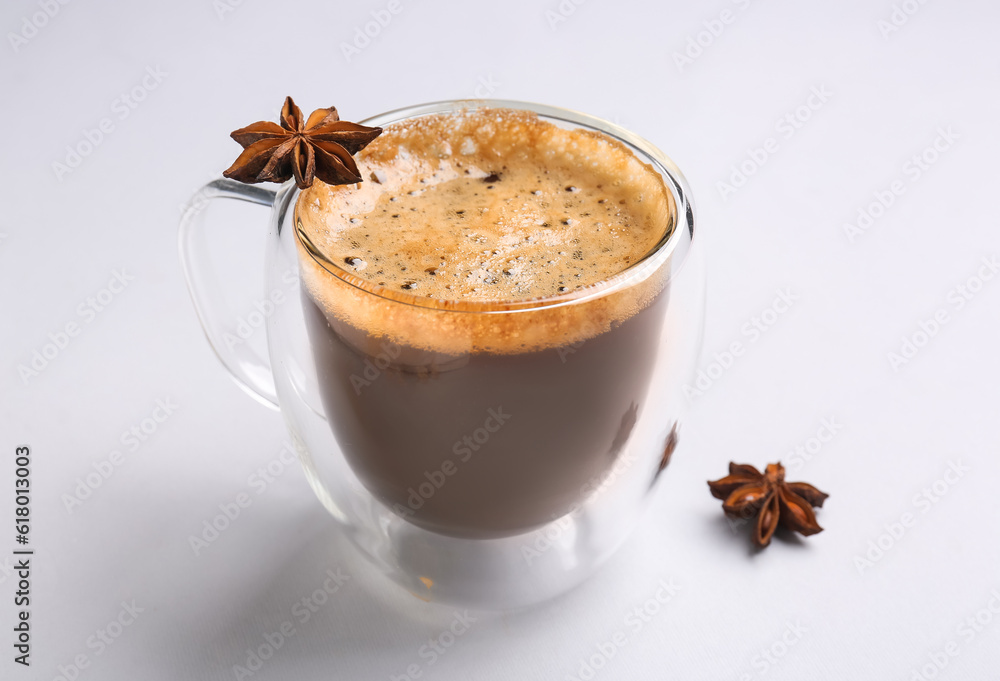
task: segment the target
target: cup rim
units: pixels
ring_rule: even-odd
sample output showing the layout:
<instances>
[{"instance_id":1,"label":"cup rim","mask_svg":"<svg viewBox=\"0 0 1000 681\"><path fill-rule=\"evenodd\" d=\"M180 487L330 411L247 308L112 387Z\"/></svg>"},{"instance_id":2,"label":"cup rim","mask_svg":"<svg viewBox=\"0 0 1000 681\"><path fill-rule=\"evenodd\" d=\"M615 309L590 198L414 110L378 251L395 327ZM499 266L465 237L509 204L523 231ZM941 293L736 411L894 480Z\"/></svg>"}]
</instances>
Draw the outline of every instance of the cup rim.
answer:
<instances>
[{"instance_id":1,"label":"cup rim","mask_svg":"<svg viewBox=\"0 0 1000 681\"><path fill-rule=\"evenodd\" d=\"M288 199L293 206L294 238L321 268L339 280L366 293L397 303L433 310L493 314L550 308L583 303L602 297L644 280L670 260L673 253L678 256L671 264L671 269L676 271L686 258L694 233L694 213L687 181L674 162L649 141L610 121L569 109L515 100L487 99L443 100L394 109L370 117L358 122L364 125L381 127L419 117L484 108L510 109L535 113L542 118L580 126L606 134L639 155L641 161L651 163L664 179L664 185L671 194L675 208L671 227L647 254L628 267L607 278L586 287L552 295L513 301L476 301L432 299L381 286L356 276L333 263L309 239L300 227L298 219L298 197L301 192L291 181L288 188L294 191Z\"/></svg>"}]
</instances>

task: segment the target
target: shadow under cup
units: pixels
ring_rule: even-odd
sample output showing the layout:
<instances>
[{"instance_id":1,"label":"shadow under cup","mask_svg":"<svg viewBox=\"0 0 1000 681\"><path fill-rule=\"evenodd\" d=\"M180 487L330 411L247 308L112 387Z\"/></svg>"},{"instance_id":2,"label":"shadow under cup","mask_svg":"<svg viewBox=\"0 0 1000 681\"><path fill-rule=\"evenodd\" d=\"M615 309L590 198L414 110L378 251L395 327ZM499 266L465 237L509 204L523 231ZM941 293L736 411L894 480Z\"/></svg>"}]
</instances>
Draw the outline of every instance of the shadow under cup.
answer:
<instances>
[{"instance_id":1,"label":"shadow under cup","mask_svg":"<svg viewBox=\"0 0 1000 681\"><path fill-rule=\"evenodd\" d=\"M336 265L312 243L306 212L298 210L309 191L300 195L294 217L304 316L316 368L318 392L333 436L356 477L373 496L407 522L440 535L474 539L493 539L526 533L586 508L589 500L605 492L621 476L636 481L634 495L643 497L669 456L678 409L676 393L694 365L691 350L701 338L700 299L673 303L671 280L684 257L691 234L690 205L668 188L662 239L644 259L598 285L546 299L504 303L440 302L381 288Z\"/></svg>"}]
</instances>

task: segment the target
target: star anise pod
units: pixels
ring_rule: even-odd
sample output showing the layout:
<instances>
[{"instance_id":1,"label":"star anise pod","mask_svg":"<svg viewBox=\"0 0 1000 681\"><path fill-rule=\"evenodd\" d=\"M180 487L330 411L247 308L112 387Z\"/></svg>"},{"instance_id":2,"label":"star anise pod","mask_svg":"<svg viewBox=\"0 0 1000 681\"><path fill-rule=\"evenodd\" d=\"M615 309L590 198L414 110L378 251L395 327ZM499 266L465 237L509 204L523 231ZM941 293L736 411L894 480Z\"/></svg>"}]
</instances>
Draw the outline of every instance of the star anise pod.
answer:
<instances>
[{"instance_id":1,"label":"star anise pod","mask_svg":"<svg viewBox=\"0 0 1000 681\"><path fill-rule=\"evenodd\" d=\"M759 548L768 545L778 524L807 536L821 532L823 528L819 526L812 507L821 507L828 495L806 482L785 482L785 469L780 463L768 464L763 474L751 465L730 463L728 476L708 483L713 496L723 500L723 508L728 517L747 519L757 517L752 539Z\"/></svg>"},{"instance_id":2,"label":"star anise pod","mask_svg":"<svg viewBox=\"0 0 1000 681\"><path fill-rule=\"evenodd\" d=\"M317 109L306 120L291 98L287 97L280 113L280 125L267 121L259 121L231 133L231 137L243 146L244 150L232 166L223 173L225 177L252 184L266 181L282 183L293 176L299 189L306 189L317 178L328 184L347 184L361 182L362 178L353 156L381 134L382 129L340 120L336 107Z\"/></svg>"}]
</instances>

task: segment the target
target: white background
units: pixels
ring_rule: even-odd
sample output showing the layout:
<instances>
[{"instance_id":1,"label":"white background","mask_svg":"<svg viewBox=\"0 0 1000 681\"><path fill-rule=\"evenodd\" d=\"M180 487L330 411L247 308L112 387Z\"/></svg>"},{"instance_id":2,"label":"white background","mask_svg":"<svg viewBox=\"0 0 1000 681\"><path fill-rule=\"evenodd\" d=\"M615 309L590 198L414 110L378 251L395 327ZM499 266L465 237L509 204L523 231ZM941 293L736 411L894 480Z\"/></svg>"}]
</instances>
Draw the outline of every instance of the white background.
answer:
<instances>
[{"instance_id":1,"label":"white background","mask_svg":"<svg viewBox=\"0 0 1000 681\"><path fill-rule=\"evenodd\" d=\"M87 663L78 679L122 680L235 679L234 668L338 567L352 578L255 673L254 679L390 679L415 663L427 679L565 679L622 631L627 642L593 677L607 679L995 678L1000 664L1000 548L997 526L1000 279L968 283L977 293L958 308L957 293L1000 248L996 199L1000 150L1000 6L986 2L903 2L914 13L886 36L893 0L829 2L563 2L476 3L401 0L401 11L349 62L342 50L387 2L328 3L190 0L162 4L75 0L42 23L38 1L17 0L0 9L3 140L0 227L0 460L0 678L73 679L75 658ZM228 378L202 337L179 270L175 238L180 204L238 155L228 131L276 114L287 93L306 111L335 104L349 121L418 102L483 95L556 104L615 120L655 142L683 168L696 194L699 237L710 262L704 370L735 341L745 352L695 400L677 452L644 521L621 552L588 583L554 602L525 612L482 616L433 665L419 650L452 622L452 610L424 604L375 575L346 548L297 467L288 466L258 495L247 478L277 457L286 438L280 416L249 399ZM806 540L780 536L764 553L751 551L746 528L731 529L705 485L733 459L761 465L778 459L832 496L818 516L826 531ZM33 450L32 667L13 664L13 447L26 442ZM260 287L259 247L266 212L247 206L225 258L233 282ZM241 491L253 502L210 547L195 555L188 539ZM64 499L116 449L122 465L70 514ZM120 436L151 413L159 399L178 407L134 452ZM906 190L860 234L848 235L845 226L895 181ZM19 370L71 321L82 330L34 377ZM77 309L121 270L134 279L91 321ZM778 148L734 193L719 186L771 136ZM69 173L55 167L107 116L114 127ZM798 300L755 340L747 327L786 288ZM808 100L812 87L832 93L789 137L775 126ZM94 637L132 600L143 612L103 650ZM725 9L732 20L690 63L675 60ZM625 624L634 607L653 606L662 579L680 588L641 628ZM907 164L934 144L940 129L957 137L919 176ZM141 85L148 68L161 77L126 118L119 98ZM923 346L904 364L889 360L914 333ZM949 320L929 339L917 332L940 309ZM828 443L811 442L826 418L840 426ZM907 512L913 523L889 533Z\"/></svg>"}]
</instances>

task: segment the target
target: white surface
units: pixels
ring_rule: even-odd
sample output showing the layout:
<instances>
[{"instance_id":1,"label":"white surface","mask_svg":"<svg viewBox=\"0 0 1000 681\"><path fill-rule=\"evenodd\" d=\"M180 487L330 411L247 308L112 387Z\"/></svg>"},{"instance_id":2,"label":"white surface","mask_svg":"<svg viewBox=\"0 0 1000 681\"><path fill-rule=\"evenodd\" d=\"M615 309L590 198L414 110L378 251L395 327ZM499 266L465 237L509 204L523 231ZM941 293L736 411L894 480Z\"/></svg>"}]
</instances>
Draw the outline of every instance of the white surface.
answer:
<instances>
[{"instance_id":1,"label":"white surface","mask_svg":"<svg viewBox=\"0 0 1000 681\"><path fill-rule=\"evenodd\" d=\"M911 678L934 658L947 660L940 679L995 679L1000 660L1000 544L997 527L1000 278L988 282L961 310L947 297L1000 250L997 216L1000 6L986 2L929 2L886 40L876 24L893 14L893 2L584 3L552 30L546 16L559 2L454 3L401 1L402 10L348 66L338 46L388 3L271 3L248 0L220 18L211 0L148 4L73 1L17 50L0 44L4 126L0 235L0 518L12 513L13 448L23 442L33 447L33 664L28 670L12 663L13 578L0 570L0 678L51 680L85 654L80 680L235 679L234 666L288 620L296 630L253 679L389 679L416 663L425 679L565 679L621 630L627 642L594 678L695 679ZM494 96L563 105L619 121L659 145L684 169L696 195L701 241L711 262L704 366L736 340L746 351L695 403L670 469L642 525L618 556L582 588L537 610L480 618L433 665L420 649L452 623L452 611L424 605L368 573L340 541L297 467L289 467L259 494L247 478L278 455L286 435L279 415L251 401L229 380L202 337L180 274L175 247L178 206L237 155L229 130L275 114L288 93L306 110L335 103L348 120L423 101L487 94L481 83L494 83ZM832 493L819 518L827 531L803 541L779 539L764 553L752 553L745 531L732 532L703 481L723 475L730 459L762 465L807 442L829 417L843 428L791 474ZM219 538L196 557L187 539L241 491L254 500ZM864 235L850 242L842 225L896 179L907 189ZM83 331L25 386L16 368L71 320ZM107 115L116 127L78 168L58 181L51 166ZM716 184L770 136L780 147L744 186L724 201ZM125 460L74 514L60 499L115 448ZM887 355L940 308L950 319L909 363L894 371ZM726 7L735 19L694 62L679 72L672 56ZM304 625L292 612L338 566L352 578ZM122 267L134 280L88 325L76 309ZM920 179L912 182L903 165L950 125L959 138ZM232 266L252 282L265 212L246 209L247 248L232 250ZM119 437L167 397L179 407L136 452ZM854 560L907 511L916 520L873 566L860 573ZM776 121L806 101L813 86L833 94L790 139L775 129ZM756 341L741 329L787 287L799 299ZM148 66L168 75L121 121L114 100L141 82ZM144 611L104 650L87 645L131 600ZM656 595L662 579L681 588L647 623L627 616ZM21 0L0 8L0 29L17 32L39 5ZM969 468L933 505L915 498L947 473L951 461ZM14 530L4 523L0 557L10 556ZM986 624L978 631L962 623L978 614Z\"/></svg>"}]
</instances>

